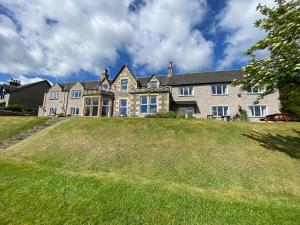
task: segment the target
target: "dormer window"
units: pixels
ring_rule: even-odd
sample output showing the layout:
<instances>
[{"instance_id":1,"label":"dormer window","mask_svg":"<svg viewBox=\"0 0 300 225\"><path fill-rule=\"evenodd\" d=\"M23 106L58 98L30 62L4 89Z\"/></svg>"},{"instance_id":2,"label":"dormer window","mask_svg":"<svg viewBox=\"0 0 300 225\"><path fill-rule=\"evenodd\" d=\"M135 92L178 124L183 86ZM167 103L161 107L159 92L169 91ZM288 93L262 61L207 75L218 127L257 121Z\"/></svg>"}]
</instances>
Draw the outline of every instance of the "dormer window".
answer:
<instances>
[{"instance_id":1,"label":"dormer window","mask_svg":"<svg viewBox=\"0 0 300 225\"><path fill-rule=\"evenodd\" d=\"M101 90L106 91L110 90L109 89L109 85L107 84L102 84L101 86Z\"/></svg>"},{"instance_id":2,"label":"dormer window","mask_svg":"<svg viewBox=\"0 0 300 225\"><path fill-rule=\"evenodd\" d=\"M150 88L154 89L158 88L158 82L156 81L150 81L148 84L148 88Z\"/></svg>"}]
</instances>

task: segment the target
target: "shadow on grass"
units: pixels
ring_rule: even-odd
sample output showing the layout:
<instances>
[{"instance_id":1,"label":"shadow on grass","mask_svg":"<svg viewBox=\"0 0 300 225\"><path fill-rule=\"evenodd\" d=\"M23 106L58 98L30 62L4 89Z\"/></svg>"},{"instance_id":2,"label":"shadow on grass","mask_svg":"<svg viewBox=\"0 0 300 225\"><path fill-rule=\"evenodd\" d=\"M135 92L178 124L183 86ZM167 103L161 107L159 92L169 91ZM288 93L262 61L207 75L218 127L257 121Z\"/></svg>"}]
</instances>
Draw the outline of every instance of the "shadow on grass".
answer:
<instances>
[{"instance_id":1,"label":"shadow on grass","mask_svg":"<svg viewBox=\"0 0 300 225\"><path fill-rule=\"evenodd\" d=\"M256 141L260 143L260 145L267 149L274 151L278 151L283 152L294 158L299 159L300 159L300 131L294 130L293 131L296 135L297 136L267 133L263 133L253 132L249 134L244 134L244 137L245 136Z\"/></svg>"}]
</instances>

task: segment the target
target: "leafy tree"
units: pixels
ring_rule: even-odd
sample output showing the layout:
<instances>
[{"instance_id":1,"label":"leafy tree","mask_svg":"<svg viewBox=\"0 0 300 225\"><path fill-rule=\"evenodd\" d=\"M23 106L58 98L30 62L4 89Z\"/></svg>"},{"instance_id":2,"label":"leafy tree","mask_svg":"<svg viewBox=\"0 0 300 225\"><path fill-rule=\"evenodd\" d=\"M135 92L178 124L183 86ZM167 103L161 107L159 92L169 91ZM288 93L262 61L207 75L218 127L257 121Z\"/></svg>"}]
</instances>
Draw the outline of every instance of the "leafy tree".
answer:
<instances>
[{"instance_id":1,"label":"leafy tree","mask_svg":"<svg viewBox=\"0 0 300 225\"><path fill-rule=\"evenodd\" d=\"M257 8L264 18L257 20L255 24L256 27L266 32L267 34L265 38L259 41L249 49L247 50L246 54L250 56L250 61L248 65L243 68L245 74L243 78L234 82L235 85L242 85L243 89L247 89L251 86L253 87L262 86L266 88L266 92L264 95L274 92L279 83L293 82L295 77L299 77L300 71L300 0L292 0L288 1L284 0L274 0L277 6L272 8L259 4ZM269 53L266 57L262 58L257 57L257 53L262 50Z\"/></svg>"}]
</instances>

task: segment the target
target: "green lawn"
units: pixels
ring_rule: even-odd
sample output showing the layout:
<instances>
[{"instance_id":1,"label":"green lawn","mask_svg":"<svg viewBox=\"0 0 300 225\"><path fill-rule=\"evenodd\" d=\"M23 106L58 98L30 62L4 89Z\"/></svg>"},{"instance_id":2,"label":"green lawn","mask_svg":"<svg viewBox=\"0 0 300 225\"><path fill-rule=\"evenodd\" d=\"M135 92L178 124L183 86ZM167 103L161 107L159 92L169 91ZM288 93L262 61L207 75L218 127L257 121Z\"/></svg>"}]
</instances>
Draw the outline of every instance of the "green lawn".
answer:
<instances>
[{"instance_id":1,"label":"green lawn","mask_svg":"<svg viewBox=\"0 0 300 225\"><path fill-rule=\"evenodd\" d=\"M209 120L163 119L102 119L76 118L63 121L0 153L0 224L218 224L298 224L300 216L300 123L230 123Z\"/></svg>"},{"instance_id":2,"label":"green lawn","mask_svg":"<svg viewBox=\"0 0 300 225\"><path fill-rule=\"evenodd\" d=\"M49 119L47 118L43 117L35 117L31 116L25 117L3 116L5 117L0 117L0 143L8 139L18 135L23 132L32 128L37 125L44 123Z\"/></svg>"}]
</instances>

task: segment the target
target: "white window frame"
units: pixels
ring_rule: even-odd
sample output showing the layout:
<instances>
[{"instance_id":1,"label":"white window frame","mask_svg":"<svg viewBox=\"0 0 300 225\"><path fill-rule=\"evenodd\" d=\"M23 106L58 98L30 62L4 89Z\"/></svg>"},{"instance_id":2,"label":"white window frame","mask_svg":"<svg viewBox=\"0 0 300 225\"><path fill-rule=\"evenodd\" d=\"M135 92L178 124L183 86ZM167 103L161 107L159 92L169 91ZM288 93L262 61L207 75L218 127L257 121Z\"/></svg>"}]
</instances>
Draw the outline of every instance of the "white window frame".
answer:
<instances>
[{"instance_id":1,"label":"white window frame","mask_svg":"<svg viewBox=\"0 0 300 225\"><path fill-rule=\"evenodd\" d=\"M126 79L121 79L120 82L120 91L123 92L127 92L128 91L128 87L129 81L126 77ZM124 88L123 90L122 81L124 81L127 80L126 91Z\"/></svg>"},{"instance_id":2,"label":"white window frame","mask_svg":"<svg viewBox=\"0 0 300 225\"><path fill-rule=\"evenodd\" d=\"M81 90L72 90L71 93L71 99L80 99L81 97Z\"/></svg>"},{"instance_id":3,"label":"white window frame","mask_svg":"<svg viewBox=\"0 0 300 225\"><path fill-rule=\"evenodd\" d=\"M159 84L158 86L158 81L152 80L154 81L149 81L148 84L148 88L153 88L158 88ZM151 85L149 85L155 83L156 83L155 87L154 85L151 87Z\"/></svg>"},{"instance_id":4,"label":"white window frame","mask_svg":"<svg viewBox=\"0 0 300 225\"><path fill-rule=\"evenodd\" d=\"M158 95L141 95L140 98L140 114L154 114L158 112ZM147 103L146 104L142 104L141 98L143 97L146 97L147 101ZM141 107L142 105L147 106L147 112L142 112L142 107ZM151 106L156 106L156 111L154 112L150 112ZM151 98L154 97L156 98L156 102L155 104L151 103Z\"/></svg>"},{"instance_id":5,"label":"white window frame","mask_svg":"<svg viewBox=\"0 0 300 225\"><path fill-rule=\"evenodd\" d=\"M249 89L248 87L247 94L252 95L257 95L261 94L265 92L265 88L257 87L250 87ZM257 90L257 91L254 90L258 89Z\"/></svg>"},{"instance_id":6,"label":"white window frame","mask_svg":"<svg viewBox=\"0 0 300 225\"><path fill-rule=\"evenodd\" d=\"M57 108L51 107L50 106L48 115L51 116L58 114L57 113Z\"/></svg>"},{"instance_id":7,"label":"white window frame","mask_svg":"<svg viewBox=\"0 0 300 225\"><path fill-rule=\"evenodd\" d=\"M227 95L228 93L228 85L226 84L215 84L217 85L212 85L211 88L212 95L217 95L215 96L223 95ZM221 87L221 93L217 93L218 89L218 87Z\"/></svg>"},{"instance_id":8,"label":"white window frame","mask_svg":"<svg viewBox=\"0 0 300 225\"><path fill-rule=\"evenodd\" d=\"M51 100L55 100L59 99L59 92L57 91L50 91L50 95L49 99Z\"/></svg>"},{"instance_id":9,"label":"white window frame","mask_svg":"<svg viewBox=\"0 0 300 225\"><path fill-rule=\"evenodd\" d=\"M212 115L215 117L230 116L230 110L229 106L223 105L222 106L218 105L215 105L211 107L212 111ZM220 107L222 107L222 115L219 115L219 112L218 114L219 110L218 109ZM218 108L217 109L216 109L217 115L214 115L214 107ZM225 116L225 109L227 106L227 113Z\"/></svg>"},{"instance_id":10,"label":"white window frame","mask_svg":"<svg viewBox=\"0 0 300 225\"><path fill-rule=\"evenodd\" d=\"M70 107L70 115L74 116L78 116L80 112L80 109L77 107Z\"/></svg>"},{"instance_id":11,"label":"white window frame","mask_svg":"<svg viewBox=\"0 0 300 225\"><path fill-rule=\"evenodd\" d=\"M179 96L194 96L194 87L192 86L187 86L183 87L179 87ZM185 92L187 89L187 95Z\"/></svg>"},{"instance_id":12,"label":"white window frame","mask_svg":"<svg viewBox=\"0 0 300 225\"><path fill-rule=\"evenodd\" d=\"M249 117L258 118L264 117L268 115L268 107L265 105L249 105L248 108L248 113ZM259 107L260 114L259 116L253 115L252 113L252 109L250 109L255 107ZM265 107L265 114L264 116L263 113L264 110L262 110L262 107ZM253 109L254 113L255 114L255 110L254 111Z\"/></svg>"},{"instance_id":13,"label":"white window frame","mask_svg":"<svg viewBox=\"0 0 300 225\"><path fill-rule=\"evenodd\" d=\"M127 116L128 114L128 99L124 98L125 99L119 99L119 115L122 116ZM121 107L121 102L122 100L126 100L126 107L122 106ZM126 110L126 114L120 114L121 112L121 108L125 108Z\"/></svg>"}]
</instances>

